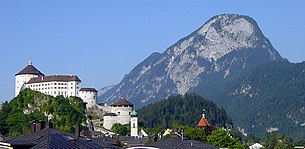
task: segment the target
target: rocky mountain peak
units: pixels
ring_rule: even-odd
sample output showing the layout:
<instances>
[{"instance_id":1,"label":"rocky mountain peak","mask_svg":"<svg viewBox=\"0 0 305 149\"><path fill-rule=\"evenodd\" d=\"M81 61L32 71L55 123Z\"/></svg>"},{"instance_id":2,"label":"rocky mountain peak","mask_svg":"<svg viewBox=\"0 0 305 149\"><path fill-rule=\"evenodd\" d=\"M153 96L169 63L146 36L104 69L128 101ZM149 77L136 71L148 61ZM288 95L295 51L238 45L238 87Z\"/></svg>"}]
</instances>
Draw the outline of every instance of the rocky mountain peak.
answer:
<instances>
[{"instance_id":1,"label":"rocky mountain peak","mask_svg":"<svg viewBox=\"0 0 305 149\"><path fill-rule=\"evenodd\" d=\"M191 47L197 48L196 55L205 58L210 61L217 61L217 60L233 50L245 49L250 48L254 48L259 45L264 46L268 46L269 42L264 36L258 26L256 22L251 18L247 16L240 15L234 14L221 14L223 15L218 15L212 18L197 30L189 36L183 39L178 42L179 44L174 46L173 49L168 49L168 53L172 52L175 56L179 56Z\"/></svg>"},{"instance_id":2,"label":"rocky mountain peak","mask_svg":"<svg viewBox=\"0 0 305 149\"><path fill-rule=\"evenodd\" d=\"M156 101L160 100L173 94L184 94L188 92L202 92L202 88L206 91L211 90L211 92L220 92L227 85L243 75L248 71L257 66L267 61L282 59L276 50L272 46L268 39L263 35L256 22L251 17L233 14L222 14L212 18L202 26L186 37L181 39L170 47L163 53L154 53L138 65L127 74L120 83L101 95L100 98L102 101L111 103L121 96L126 97L135 104L141 106Z\"/></svg>"}]
</instances>

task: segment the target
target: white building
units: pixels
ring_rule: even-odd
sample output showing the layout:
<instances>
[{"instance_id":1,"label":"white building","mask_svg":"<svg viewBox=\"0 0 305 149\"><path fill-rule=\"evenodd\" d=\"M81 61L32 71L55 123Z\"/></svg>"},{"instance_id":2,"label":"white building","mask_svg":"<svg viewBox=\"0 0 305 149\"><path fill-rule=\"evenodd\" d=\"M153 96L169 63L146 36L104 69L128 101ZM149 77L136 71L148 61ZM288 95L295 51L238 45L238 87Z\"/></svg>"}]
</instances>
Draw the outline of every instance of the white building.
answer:
<instances>
[{"instance_id":1,"label":"white building","mask_svg":"<svg viewBox=\"0 0 305 149\"><path fill-rule=\"evenodd\" d=\"M25 68L15 75L15 98L18 95L21 90L21 89L25 88L25 84L32 78L43 76L45 75L42 73L33 66L31 60L28 65Z\"/></svg>"},{"instance_id":2,"label":"white building","mask_svg":"<svg viewBox=\"0 0 305 149\"><path fill-rule=\"evenodd\" d=\"M96 89L92 88L81 88L79 91L79 97L84 100L82 101L87 103L86 107L87 105L87 109L89 107L94 107L92 106L96 105L97 98L98 94L97 96L98 91Z\"/></svg>"},{"instance_id":3,"label":"white building","mask_svg":"<svg viewBox=\"0 0 305 149\"><path fill-rule=\"evenodd\" d=\"M131 132L130 136L132 137L136 137L140 136L138 134L138 122L137 111L136 113L135 109L131 112L130 116L131 114L131 119L130 126Z\"/></svg>"},{"instance_id":4,"label":"white building","mask_svg":"<svg viewBox=\"0 0 305 149\"><path fill-rule=\"evenodd\" d=\"M133 104L124 99L120 99L109 107L110 111L107 111L105 115L103 117L104 121L103 123L103 127L107 129L111 129L111 128L115 123L124 124L128 124L131 120L131 116L133 109Z\"/></svg>"},{"instance_id":5,"label":"white building","mask_svg":"<svg viewBox=\"0 0 305 149\"><path fill-rule=\"evenodd\" d=\"M58 75L46 76L33 66L31 60L28 65L23 69L15 75L15 98L23 88L30 88L31 90L38 91L45 94L53 96L57 96L61 95L65 97L75 96L81 98L91 106L95 105L96 104L97 96L97 92L95 89L91 88L86 88L82 89L80 88L81 84L81 80L75 75Z\"/></svg>"}]
</instances>

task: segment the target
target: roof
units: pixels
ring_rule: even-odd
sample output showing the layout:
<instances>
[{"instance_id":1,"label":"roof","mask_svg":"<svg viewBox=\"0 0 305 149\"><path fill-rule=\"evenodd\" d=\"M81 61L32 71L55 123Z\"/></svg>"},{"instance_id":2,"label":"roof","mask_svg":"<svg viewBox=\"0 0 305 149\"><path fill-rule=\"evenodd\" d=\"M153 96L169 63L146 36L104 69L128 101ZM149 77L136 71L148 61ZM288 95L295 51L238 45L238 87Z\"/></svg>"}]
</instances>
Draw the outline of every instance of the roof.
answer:
<instances>
[{"instance_id":1,"label":"roof","mask_svg":"<svg viewBox=\"0 0 305 149\"><path fill-rule=\"evenodd\" d=\"M192 140L185 138L182 140L181 138L177 137L173 138L169 138L164 140L158 140L158 141L148 145L149 146L161 148L167 148L184 149L194 149L198 148L203 149L219 149L219 147L214 146L210 145L194 140Z\"/></svg>"},{"instance_id":2,"label":"roof","mask_svg":"<svg viewBox=\"0 0 305 149\"><path fill-rule=\"evenodd\" d=\"M81 81L76 75L72 76L74 75L70 76L72 75L56 75L52 76L43 76L32 78L26 83L29 84L34 83L49 82L56 81L63 82L67 82L74 81L81 82Z\"/></svg>"},{"instance_id":3,"label":"roof","mask_svg":"<svg viewBox=\"0 0 305 149\"><path fill-rule=\"evenodd\" d=\"M118 116L114 113L106 113L102 116Z\"/></svg>"},{"instance_id":4,"label":"roof","mask_svg":"<svg viewBox=\"0 0 305 149\"><path fill-rule=\"evenodd\" d=\"M42 73L37 69L30 63L30 64L26 66L26 67L16 74L15 73L15 77L16 75L31 74L40 76L44 76L44 74Z\"/></svg>"},{"instance_id":5,"label":"roof","mask_svg":"<svg viewBox=\"0 0 305 149\"><path fill-rule=\"evenodd\" d=\"M119 99L119 100L111 105L112 106L133 106L133 104L129 102L125 99Z\"/></svg>"},{"instance_id":6,"label":"roof","mask_svg":"<svg viewBox=\"0 0 305 149\"><path fill-rule=\"evenodd\" d=\"M84 91L95 92L99 92L94 88L82 88L78 91Z\"/></svg>"},{"instance_id":7,"label":"roof","mask_svg":"<svg viewBox=\"0 0 305 149\"><path fill-rule=\"evenodd\" d=\"M32 144L36 145L32 148L101 148L106 146L101 146L101 145L91 141L87 141L77 138L73 135L65 132L60 132L55 129L49 128L47 128L42 130L25 135L19 136L8 141L12 146L25 143L30 144Z\"/></svg>"},{"instance_id":8,"label":"roof","mask_svg":"<svg viewBox=\"0 0 305 149\"><path fill-rule=\"evenodd\" d=\"M145 146L148 139L148 137L139 137L123 136L119 136L119 140L123 143L127 143L127 146L131 147L140 146Z\"/></svg>"},{"instance_id":9,"label":"roof","mask_svg":"<svg viewBox=\"0 0 305 149\"><path fill-rule=\"evenodd\" d=\"M207 120L208 119L202 118L201 119L197 125L199 127L210 127L211 126Z\"/></svg>"}]
</instances>

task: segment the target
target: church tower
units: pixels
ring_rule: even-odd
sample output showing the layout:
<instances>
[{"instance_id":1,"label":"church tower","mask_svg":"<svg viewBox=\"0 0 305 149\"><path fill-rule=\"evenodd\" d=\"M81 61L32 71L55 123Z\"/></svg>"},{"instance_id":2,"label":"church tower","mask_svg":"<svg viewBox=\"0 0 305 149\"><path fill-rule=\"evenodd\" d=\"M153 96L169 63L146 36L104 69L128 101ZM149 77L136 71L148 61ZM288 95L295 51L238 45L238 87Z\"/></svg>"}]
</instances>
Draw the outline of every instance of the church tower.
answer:
<instances>
[{"instance_id":1,"label":"church tower","mask_svg":"<svg viewBox=\"0 0 305 149\"><path fill-rule=\"evenodd\" d=\"M130 115L131 115L131 123L130 121L131 127L130 125L131 131L131 137L137 137L138 135L138 120L137 113L134 108L133 110Z\"/></svg>"},{"instance_id":2,"label":"church tower","mask_svg":"<svg viewBox=\"0 0 305 149\"><path fill-rule=\"evenodd\" d=\"M15 98L18 95L21 90L25 88L25 84L32 78L38 77L40 76L44 76L44 74L43 74L37 69L33 66L31 61L29 61L29 64L23 69L18 73L15 76Z\"/></svg>"}]
</instances>

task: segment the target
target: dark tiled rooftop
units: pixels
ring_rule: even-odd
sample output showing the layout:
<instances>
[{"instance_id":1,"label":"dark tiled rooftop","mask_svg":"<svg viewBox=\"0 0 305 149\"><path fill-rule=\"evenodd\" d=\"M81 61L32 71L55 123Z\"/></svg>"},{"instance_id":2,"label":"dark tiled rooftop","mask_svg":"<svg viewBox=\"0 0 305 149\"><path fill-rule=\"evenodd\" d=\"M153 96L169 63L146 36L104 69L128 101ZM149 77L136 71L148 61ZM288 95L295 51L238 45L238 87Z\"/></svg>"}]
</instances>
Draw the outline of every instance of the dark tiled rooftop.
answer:
<instances>
[{"instance_id":1,"label":"dark tiled rooftop","mask_svg":"<svg viewBox=\"0 0 305 149\"><path fill-rule=\"evenodd\" d=\"M77 138L73 135L68 133L62 132L60 132L54 129L50 128L47 128L42 130L25 135L21 136L17 136L17 137L7 141L9 143L14 146L20 144L24 143L28 144L32 144L36 145L32 148L82 148L104 148L108 146L100 146L102 145L91 141L87 141Z\"/></svg>"},{"instance_id":2,"label":"dark tiled rooftop","mask_svg":"<svg viewBox=\"0 0 305 149\"><path fill-rule=\"evenodd\" d=\"M82 88L78 91L84 91L95 92L99 92L94 88Z\"/></svg>"},{"instance_id":3,"label":"dark tiled rooftop","mask_svg":"<svg viewBox=\"0 0 305 149\"><path fill-rule=\"evenodd\" d=\"M33 78L32 78L26 83L28 84L35 83L48 82L57 81L62 82L60 81L65 82L74 81L81 82L81 81L76 75L72 76L66 75L56 75L52 76L44 76Z\"/></svg>"},{"instance_id":4,"label":"dark tiled rooftop","mask_svg":"<svg viewBox=\"0 0 305 149\"><path fill-rule=\"evenodd\" d=\"M15 76L18 75L27 74L31 74L40 76L44 76L44 74L42 73L32 65L27 65L27 66L15 75Z\"/></svg>"},{"instance_id":5,"label":"dark tiled rooftop","mask_svg":"<svg viewBox=\"0 0 305 149\"><path fill-rule=\"evenodd\" d=\"M133 104L129 102L125 99L119 99L118 101L111 105L112 106L133 106Z\"/></svg>"},{"instance_id":6,"label":"dark tiled rooftop","mask_svg":"<svg viewBox=\"0 0 305 149\"><path fill-rule=\"evenodd\" d=\"M210 145L194 140L187 139L187 138L182 140L181 138L177 137L173 138L169 138L164 140L158 140L158 141L148 145L148 146L157 147L163 149L197 149L219 149L219 147L214 146Z\"/></svg>"}]
</instances>

